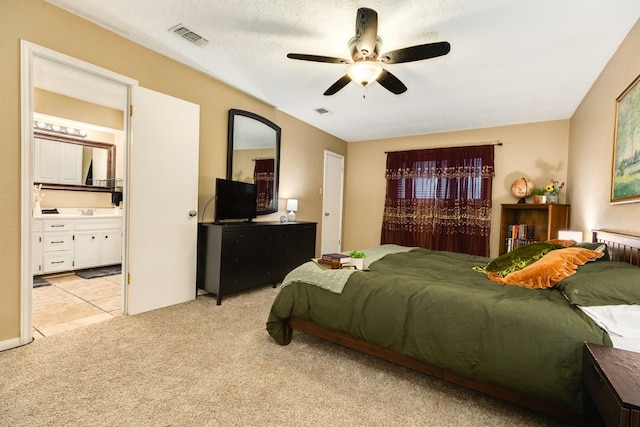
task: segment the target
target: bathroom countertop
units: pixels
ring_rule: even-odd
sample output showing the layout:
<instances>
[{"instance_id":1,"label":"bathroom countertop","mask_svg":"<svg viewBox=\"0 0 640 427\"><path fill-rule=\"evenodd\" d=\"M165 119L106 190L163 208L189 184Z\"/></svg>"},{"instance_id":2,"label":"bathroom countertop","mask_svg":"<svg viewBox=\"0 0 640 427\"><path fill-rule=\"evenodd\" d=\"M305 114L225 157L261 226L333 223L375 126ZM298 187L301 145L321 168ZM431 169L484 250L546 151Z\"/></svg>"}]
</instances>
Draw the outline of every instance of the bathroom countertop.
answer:
<instances>
[{"instance_id":1,"label":"bathroom countertop","mask_svg":"<svg viewBox=\"0 0 640 427\"><path fill-rule=\"evenodd\" d=\"M116 218L122 218L123 209L115 208L58 208L59 213L47 214L34 214L33 219L93 219ZM92 209L94 214L86 214L87 209Z\"/></svg>"}]
</instances>

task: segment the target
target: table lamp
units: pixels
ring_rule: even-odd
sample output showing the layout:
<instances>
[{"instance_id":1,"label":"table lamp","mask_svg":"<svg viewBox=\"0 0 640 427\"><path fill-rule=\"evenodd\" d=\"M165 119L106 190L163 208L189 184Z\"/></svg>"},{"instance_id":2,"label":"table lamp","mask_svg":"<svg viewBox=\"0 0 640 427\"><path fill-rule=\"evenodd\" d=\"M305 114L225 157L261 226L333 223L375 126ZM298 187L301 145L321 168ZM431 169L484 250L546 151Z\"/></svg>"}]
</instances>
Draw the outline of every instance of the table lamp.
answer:
<instances>
[{"instance_id":1,"label":"table lamp","mask_svg":"<svg viewBox=\"0 0 640 427\"><path fill-rule=\"evenodd\" d=\"M294 212L298 210L298 200L296 199L288 199L287 201L286 210L289 211L288 216L287 214L288 221L292 222L296 220L296 216Z\"/></svg>"}]
</instances>

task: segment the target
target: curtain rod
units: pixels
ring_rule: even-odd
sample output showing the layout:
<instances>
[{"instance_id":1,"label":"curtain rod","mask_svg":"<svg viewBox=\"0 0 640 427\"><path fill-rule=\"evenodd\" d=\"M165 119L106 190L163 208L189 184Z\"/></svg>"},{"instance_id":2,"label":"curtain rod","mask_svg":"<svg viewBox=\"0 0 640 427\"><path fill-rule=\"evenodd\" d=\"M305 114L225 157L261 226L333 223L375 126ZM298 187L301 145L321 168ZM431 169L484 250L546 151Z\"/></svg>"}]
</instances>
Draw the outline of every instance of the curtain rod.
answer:
<instances>
[{"instance_id":1,"label":"curtain rod","mask_svg":"<svg viewBox=\"0 0 640 427\"><path fill-rule=\"evenodd\" d=\"M503 142L502 141L498 139L498 140L489 141L475 142L462 143L462 144L477 145L483 145L490 144L496 146L502 146ZM446 146L448 147L431 147L434 148L456 148L451 146ZM387 154L391 152L390 151L386 151L383 153ZM411 150L398 150L401 151L413 151Z\"/></svg>"}]
</instances>

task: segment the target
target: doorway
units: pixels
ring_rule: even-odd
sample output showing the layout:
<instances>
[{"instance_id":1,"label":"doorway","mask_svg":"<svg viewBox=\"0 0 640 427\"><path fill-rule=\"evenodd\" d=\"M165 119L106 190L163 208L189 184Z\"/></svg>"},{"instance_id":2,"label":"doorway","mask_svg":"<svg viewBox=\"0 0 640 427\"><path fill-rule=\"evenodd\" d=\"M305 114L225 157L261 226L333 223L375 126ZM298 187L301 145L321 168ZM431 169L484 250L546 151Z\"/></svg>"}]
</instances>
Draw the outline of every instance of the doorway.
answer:
<instances>
[{"instance_id":1,"label":"doorway","mask_svg":"<svg viewBox=\"0 0 640 427\"><path fill-rule=\"evenodd\" d=\"M338 154L325 150L324 155L324 173L323 196L323 207L321 249L321 254L341 252L341 235L343 200L344 168L344 157Z\"/></svg>"},{"instance_id":2,"label":"doorway","mask_svg":"<svg viewBox=\"0 0 640 427\"><path fill-rule=\"evenodd\" d=\"M49 239L44 237L43 230L50 221L43 215L36 218L32 214L34 207L33 187L35 174L33 158L37 153L33 130L43 130L51 142L66 147L76 146L78 168L84 168L82 157L91 151L88 141L113 145L118 161L114 158L115 177L124 178L126 171L129 118L125 113L128 109L130 87L135 84L133 80L33 44L23 41L21 46L22 64L22 186L22 259L21 326L20 343L24 344L32 340L35 314L40 325L46 325L49 333L60 329L60 312L69 319L67 328L92 322L105 315L112 317L108 312L124 313L126 305L126 293L122 274L113 276L101 286L101 292L118 296L117 306L112 302L102 301L102 309L96 306L95 301L100 295L88 295L79 276L75 284L68 281L73 275L66 272L67 262L65 250L43 254L43 248L58 244L68 247L74 242L67 243L65 239ZM69 206L77 203L77 207L100 206L109 207L112 200L111 193L90 188L80 181L73 191L59 187L55 181L50 181L50 189L42 191L48 198L46 206ZM49 289L37 288L40 296L47 293L46 304L60 300L44 310L52 315L49 322L37 306L34 312L34 275L47 274L52 282L44 280L44 285ZM121 215L117 236L111 234L120 263L124 265L126 228L123 219ZM63 132L72 129L82 132L82 136ZM103 165L94 162L95 171ZM68 144L65 138L79 144ZM60 269L56 269L55 263L61 263ZM61 214L54 219L63 221ZM41 304L36 297L35 303Z\"/></svg>"},{"instance_id":3,"label":"doorway","mask_svg":"<svg viewBox=\"0 0 640 427\"><path fill-rule=\"evenodd\" d=\"M23 40L21 46L22 150L21 173L21 306L20 345L31 341L33 272L32 211L34 207L33 186L33 92L34 88L33 63L39 60L61 67L66 72L75 72L73 84L76 88L85 82L98 84L97 92L106 86L119 92L118 102L124 105L124 145L122 251L122 313L136 314L196 299L196 275L198 166L200 106L195 104L138 86L135 80ZM133 113L132 100L136 100L136 113ZM136 168L132 167L132 158L136 159Z\"/></svg>"}]
</instances>

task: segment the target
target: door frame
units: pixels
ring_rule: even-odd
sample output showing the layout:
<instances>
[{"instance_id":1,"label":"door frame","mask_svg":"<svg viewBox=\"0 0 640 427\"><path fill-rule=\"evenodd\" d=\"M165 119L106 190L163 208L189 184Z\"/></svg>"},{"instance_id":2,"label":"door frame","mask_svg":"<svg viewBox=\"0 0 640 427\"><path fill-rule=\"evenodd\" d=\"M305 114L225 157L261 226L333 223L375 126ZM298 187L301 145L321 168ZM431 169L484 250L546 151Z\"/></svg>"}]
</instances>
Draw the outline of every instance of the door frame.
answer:
<instances>
[{"instance_id":1,"label":"door frame","mask_svg":"<svg viewBox=\"0 0 640 427\"><path fill-rule=\"evenodd\" d=\"M21 39L21 187L21 293L20 298L21 304L20 333L19 345L28 344L32 339L33 312L32 297L33 284L32 257L32 220L33 198L32 194L33 178L32 162L34 98L33 65L34 56L55 62L82 72L88 73L124 86L127 92L126 111L130 111L132 92L132 87L138 85L138 81L81 60ZM131 135L130 115L125 114L124 133L124 195L128 194L130 159L129 155ZM123 277L127 277L128 272L126 263L128 242L128 210L129 203L125 203L123 214L123 244L122 259ZM122 309L126 315L126 280L122 281L123 292Z\"/></svg>"},{"instance_id":2,"label":"door frame","mask_svg":"<svg viewBox=\"0 0 640 427\"><path fill-rule=\"evenodd\" d=\"M327 177L326 173L327 169L327 160L329 156L341 160L341 174L339 192L340 202L338 228L338 233L340 250L342 250L342 226L343 220L344 198L344 156L337 153L332 152L328 150L324 150L323 181L323 191L322 212L321 245L320 243L321 251L324 246L322 239L325 228L325 220L327 192L336 190L327 184Z\"/></svg>"}]
</instances>

